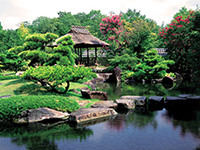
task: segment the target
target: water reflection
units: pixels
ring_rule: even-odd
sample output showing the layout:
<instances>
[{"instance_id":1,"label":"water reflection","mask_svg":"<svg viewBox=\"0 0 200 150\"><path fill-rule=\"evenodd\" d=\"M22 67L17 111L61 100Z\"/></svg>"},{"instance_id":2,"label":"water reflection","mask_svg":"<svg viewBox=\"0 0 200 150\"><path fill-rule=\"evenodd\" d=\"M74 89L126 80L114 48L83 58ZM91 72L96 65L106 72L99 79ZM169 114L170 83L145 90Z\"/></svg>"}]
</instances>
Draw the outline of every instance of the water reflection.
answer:
<instances>
[{"instance_id":1,"label":"water reflection","mask_svg":"<svg viewBox=\"0 0 200 150\"><path fill-rule=\"evenodd\" d=\"M78 149L82 149L84 147L88 147L88 149L100 149L104 146L117 150L124 149L141 149L139 148L148 149L167 149L166 145L171 145L171 149L177 150L180 149L194 149L198 150L200 146L200 110L169 111L165 110L159 111L148 111L148 109L143 107L136 107L136 109L131 111L121 112L116 117L110 118L103 118L99 121L95 121L77 126L70 127L68 123L56 124L34 124L24 125L2 124L0 127L0 137L8 137L12 140L10 144L21 146L26 146L26 149L31 150L60 150L62 145L62 149L69 149L75 147ZM94 141L99 145L94 145Z\"/></svg>"},{"instance_id":2,"label":"water reflection","mask_svg":"<svg viewBox=\"0 0 200 150\"><path fill-rule=\"evenodd\" d=\"M146 97L155 96L177 96L181 94L193 94L200 95L200 86L193 83L193 84L187 82L183 82L180 86L173 86L175 87L171 90L167 90L162 84L146 84L134 83L130 84L120 83L106 83L100 84L98 85L99 89L98 90L102 91L107 92L108 98L112 100L117 99L124 95L131 95L148 96Z\"/></svg>"},{"instance_id":3,"label":"water reflection","mask_svg":"<svg viewBox=\"0 0 200 150\"><path fill-rule=\"evenodd\" d=\"M155 130L157 127L157 123L155 119L156 112L151 112L147 111L147 109L143 107L137 107L133 110L131 110L124 112L120 112L116 118L115 116L115 119L107 121L106 124L107 129L112 131L114 130L119 131L123 130L128 126L133 126L135 128L142 129L149 125L152 125Z\"/></svg>"},{"instance_id":4,"label":"water reflection","mask_svg":"<svg viewBox=\"0 0 200 150\"><path fill-rule=\"evenodd\" d=\"M3 137L9 137L11 138L11 142L19 146L25 145L28 150L41 150L39 149L46 150L58 150L58 147L54 140L64 140L77 139L81 142L86 139L92 135L93 135L93 131L91 129L83 128L74 129L76 128L70 128L68 124L64 123L56 125L48 124L34 123L32 124L26 125L6 124L1 124L0 129L0 136Z\"/></svg>"},{"instance_id":5,"label":"water reflection","mask_svg":"<svg viewBox=\"0 0 200 150\"><path fill-rule=\"evenodd\" d=\"M200 111L190 110L180 110L176 111L175 110L171 111L164 111L166 112L162 114L165 119L171 122L174 128L178 128L179 127L181 128L181 132L180 135L184 137L188 133L190 133L196 137L196 138L200 139Z\"/></svg>"}]
</instances>

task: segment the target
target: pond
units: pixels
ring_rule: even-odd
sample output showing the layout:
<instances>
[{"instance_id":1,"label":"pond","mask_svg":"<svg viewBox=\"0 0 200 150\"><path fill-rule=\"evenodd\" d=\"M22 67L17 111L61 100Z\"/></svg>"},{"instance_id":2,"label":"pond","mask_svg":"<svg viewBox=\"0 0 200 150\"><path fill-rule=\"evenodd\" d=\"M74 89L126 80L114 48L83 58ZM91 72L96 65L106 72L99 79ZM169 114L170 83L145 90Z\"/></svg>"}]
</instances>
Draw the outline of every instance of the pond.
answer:
<instances>
[{"instance_id":1,"label":"pond","mask_svg":"<svg viewBox=\"0 0 200 150\"><path fill-rule=\"evenodd\" d=\"M149 111L148 108L139 107L134 110L119 113L118 115L114 117L101 119L99 123L95 122L78 126L72 126L66 123L56 123L52 124L46 123L41 123L26 125L1 124L0 129L0 140L1 150L71 150L69 149L78 150L89 149L96 150L100 150L104 149L109 150L128 150L132 149L137 150L200 150L200 109L190 110L168 111L164 109L157 111ZM123 95L142 95L146 96L155 95L171 95L175 96L180 94L191 93L199 94L199 89L192 86L181 88L180 87L165 91L161 85L142 85L139 84L135 85L102 85L104 90L108 92L109 99L118 98Z\"/></svg>"}]
</instances>

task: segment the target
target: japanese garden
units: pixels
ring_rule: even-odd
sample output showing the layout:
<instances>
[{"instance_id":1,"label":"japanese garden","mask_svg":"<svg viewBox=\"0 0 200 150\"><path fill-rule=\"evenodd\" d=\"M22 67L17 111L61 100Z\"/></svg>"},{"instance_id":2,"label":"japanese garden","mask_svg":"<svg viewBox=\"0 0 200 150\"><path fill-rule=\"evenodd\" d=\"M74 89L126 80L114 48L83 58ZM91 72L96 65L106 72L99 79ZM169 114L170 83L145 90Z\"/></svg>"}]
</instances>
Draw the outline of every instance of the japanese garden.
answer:
<instances>
[{"instance_id":1,"label":"japanese garden","mask_svg":"<svg viewBox=\"0 0 200 150\"><path fill-rule=\"evenodd\" d=\"M200 150L200 75L200 9L192 10L182 7L171 19L171 23L160 26L153 20L148 18L135 9L117 14L103 15L101 11L93 10L88 13L80 13L74 14L62 11L58 12L58 17L52 18L41 16L37 18L31 23L27 21L21 22L16 30L10 29L4 29L0 21L0 119L1 123L0 130L0 140L7 137L12 150L21 147L25 149L50 149L54 150L63 149L128 149L191 149Z\"/></svg>"}]
</instances>

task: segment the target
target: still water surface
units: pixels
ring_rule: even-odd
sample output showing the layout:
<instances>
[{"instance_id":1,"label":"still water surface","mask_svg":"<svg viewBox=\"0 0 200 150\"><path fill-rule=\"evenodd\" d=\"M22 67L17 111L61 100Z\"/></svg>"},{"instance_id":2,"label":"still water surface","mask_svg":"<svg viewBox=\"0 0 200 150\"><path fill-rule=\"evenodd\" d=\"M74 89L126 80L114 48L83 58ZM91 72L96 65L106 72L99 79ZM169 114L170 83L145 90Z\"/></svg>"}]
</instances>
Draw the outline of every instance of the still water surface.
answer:
<instances>
[{"instance_id":1,"label":"still water surface","mask_svg":"<svg viewBox=\"0 0 200 150\"><path fill-rule=\"evenodd\" d=\"M102 149L109 150L200 150L200 110L167 111L165 109L157 111L149 111L148 108L138 108L128 112L121 112L118 116L107 119L95 124L74 127L70 127L69 124L65 123L55 125L51 124L34 124L23 126L16 126L9 124L1 124L0 129L0 150L73 150L104 150ZM137 84L135 87L123 89L120 90L121 93L115 94L108 92L108 95L116 97L120 97L121 95L125 95L124 91L128 91L130 95L131 89L135 91L142 91L146 92L140 94L148 96L157 92L157 94L172 94L170 95L185 93L189 90L190 94L193 91L198 94L198 88L183 90L174 89L178 91L164 91L160 88L152 87L149 89L145 87L143 89L139 86L140 90L136 89ZM114 92L119 89L106 89ZM132 91L132 95L138 94ZM152 89L160 90L159 92ZM106 90L105 87L102 89Z\"/></svg>"}]
</instances>

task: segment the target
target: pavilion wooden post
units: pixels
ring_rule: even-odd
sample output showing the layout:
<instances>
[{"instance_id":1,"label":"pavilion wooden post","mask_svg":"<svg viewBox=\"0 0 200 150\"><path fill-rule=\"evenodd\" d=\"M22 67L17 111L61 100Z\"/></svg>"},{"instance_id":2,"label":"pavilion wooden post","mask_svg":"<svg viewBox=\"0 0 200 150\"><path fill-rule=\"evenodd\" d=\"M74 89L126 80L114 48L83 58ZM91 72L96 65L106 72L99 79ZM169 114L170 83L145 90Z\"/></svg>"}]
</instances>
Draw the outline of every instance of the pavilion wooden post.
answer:
<instances>
[{"instance_id":1,"label":"pavilion wooden post","mask_svg":"<svg viewBox=\"0 0 200 150\"><path fill-rule=\"evenodd\" d=\"M97 65L97 47L95 47L95 65Z\"/></svg>"},{"instance_id":2,"label":"pavilion wooden post","mask_svg":"<svg viewBox=\"0 0 200 150\"><path fill-rule=\"evenodd\" d=\"M76 64L78 64L79 60L79 58L76 58L75 61ZM77 48L75 48L75 54L77 54Z\"/></svg>"},{"instance_id":3,"label":"pavilion wooden post","mask_svg":"<svg viewBox=\"0 0 200 150\"><path fill-rule=\"evenodd\" d=\"M87 66L89 66L89 50L87 46Z\"/></svg>"},{"instance_id":4,"label":"pavilion wooden post","mask_svg":"<svg viewBox=\"0 0 200 150\"><path fill-rule=\"evenodd\" d=\"M80 58L80 64L82 64L82 49L80 47L80 56L79 54Z\"/></svg>"}]
</instances>

